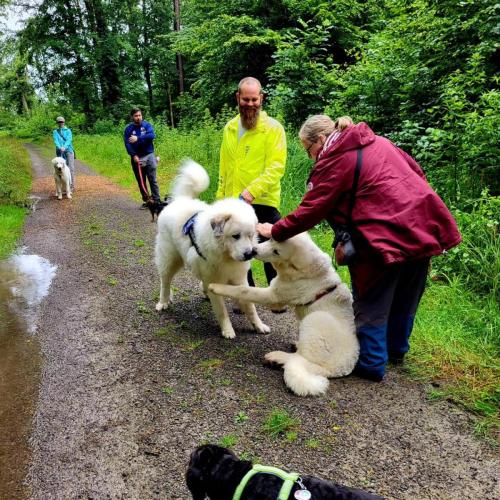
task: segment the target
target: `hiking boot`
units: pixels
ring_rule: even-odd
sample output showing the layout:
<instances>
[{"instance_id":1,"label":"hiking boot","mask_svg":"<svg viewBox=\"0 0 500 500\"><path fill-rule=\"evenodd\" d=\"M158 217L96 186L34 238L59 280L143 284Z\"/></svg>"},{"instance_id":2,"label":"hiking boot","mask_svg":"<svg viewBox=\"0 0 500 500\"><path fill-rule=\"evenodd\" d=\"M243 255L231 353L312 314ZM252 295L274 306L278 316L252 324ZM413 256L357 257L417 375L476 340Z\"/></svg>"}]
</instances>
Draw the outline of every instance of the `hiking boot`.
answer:
<instances>
[{"instance_id":1,"label":"hiking boot","mask_svg":"<svg viewBox=\"0 0 500 500\"><path fill-rule=\"evenodd\" d=\"M404 362L405 353L392 352L388 352L388 362L394 365L402 365Z\"/></svg>"},{"instance_id":2,"label":"hiking boot","mask_svg":"<svg viewBox=\"0 0 500 500\"><path fill-rule=\"evenodd\" d=\"M375 372L369 371L358 366L356 366L352 372L351 375L368 380L376 382L380 382L384 379L384 375L379 373L380 372Z\"/></svg>"}]
</instances>

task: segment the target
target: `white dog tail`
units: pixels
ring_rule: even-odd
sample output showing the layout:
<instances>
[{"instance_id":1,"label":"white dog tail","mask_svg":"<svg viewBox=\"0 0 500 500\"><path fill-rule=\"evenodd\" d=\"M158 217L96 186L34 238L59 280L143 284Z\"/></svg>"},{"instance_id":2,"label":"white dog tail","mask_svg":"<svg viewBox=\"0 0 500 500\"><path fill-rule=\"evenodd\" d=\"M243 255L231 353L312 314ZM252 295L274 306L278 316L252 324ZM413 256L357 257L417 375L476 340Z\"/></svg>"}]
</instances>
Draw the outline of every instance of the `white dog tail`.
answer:
<instances>
[{"instance_id":1,"label":"white dog tail","mask_svg":"<svg viewBox=\"0 0 500 500\"><path fill-rule=\"evenodd\" d=\"M328 388L329 382L327 378L321 375L313 373L315 366L299 354L295 353L289 356L284 366L284 379L287 386L296 394L300 396L306 396L310 395L314 396L324 394Z\"/></svg>"},{"instance_id":2,"label":"white dog tail","mask_svg":"<svg viewBox=\"0 0 500 500\"><path fill-rule=\"evenodd\" d=\"M197 198L199 194L203 192L208 188L210 181L208 174L203 167L191 159L186 159L180 166L178 174L173 183L171 192L172 198L184 197Z\"/></svg>"}]
</instances>

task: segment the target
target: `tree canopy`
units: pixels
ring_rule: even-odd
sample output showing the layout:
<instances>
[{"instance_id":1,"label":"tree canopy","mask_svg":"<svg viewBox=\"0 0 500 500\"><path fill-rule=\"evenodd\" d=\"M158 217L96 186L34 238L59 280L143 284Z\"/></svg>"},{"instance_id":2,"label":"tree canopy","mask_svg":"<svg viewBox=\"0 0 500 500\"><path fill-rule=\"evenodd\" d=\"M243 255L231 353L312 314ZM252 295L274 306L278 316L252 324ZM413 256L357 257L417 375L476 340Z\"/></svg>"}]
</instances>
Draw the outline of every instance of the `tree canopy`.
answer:
<instances>
[{"instance_id":1,"label":"tree canopy","mask_svg":"<svg viewBox=\"0 0 500 500\"><path fill-rule=\"evenodd\" d=\"M241 77L252 75L262 80L270 112L294 129L310 114L325 112L334 116L347 114L369 123L376 132L388 135L437 172L438 187L457 199L463 189L476 195L485 185L498 194L499 59L500 5L492 0L340 0L332 1L294 0L163 1L155 0L40 0L36 5L28 3L29 18L16 37L3 37L1 57L0 106L14 114L26 114L41 101L81 115L81 125L91 127L97 120L115 122L125 118L131 105L142 105L151 116L162 116L169 125L196 126L208 112L213 116L235 106L234 93ZM174 24L176 2L180 7L179 30ZM14 0L11 5L23 6L22 0Z\"/></svg>"}]
</instances>

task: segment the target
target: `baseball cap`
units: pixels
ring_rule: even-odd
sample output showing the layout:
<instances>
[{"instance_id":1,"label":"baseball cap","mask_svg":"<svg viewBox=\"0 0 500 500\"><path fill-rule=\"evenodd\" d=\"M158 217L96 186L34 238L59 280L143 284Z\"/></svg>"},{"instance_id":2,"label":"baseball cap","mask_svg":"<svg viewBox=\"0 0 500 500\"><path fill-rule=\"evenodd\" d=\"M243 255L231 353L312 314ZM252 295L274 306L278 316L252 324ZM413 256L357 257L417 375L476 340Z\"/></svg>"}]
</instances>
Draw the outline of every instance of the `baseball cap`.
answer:
<instances>
[{"instance_id":1,"label":"baseball cap","mask_svg":"<svg viewBox=\"0 0 500 500\"><path fill-rule=\"evenodd\" d=\"M65 122L65 121L64 117L60 116L59 115L56 119L57 124L58 123L61 122Z\"/></svg>"}]
</instances>

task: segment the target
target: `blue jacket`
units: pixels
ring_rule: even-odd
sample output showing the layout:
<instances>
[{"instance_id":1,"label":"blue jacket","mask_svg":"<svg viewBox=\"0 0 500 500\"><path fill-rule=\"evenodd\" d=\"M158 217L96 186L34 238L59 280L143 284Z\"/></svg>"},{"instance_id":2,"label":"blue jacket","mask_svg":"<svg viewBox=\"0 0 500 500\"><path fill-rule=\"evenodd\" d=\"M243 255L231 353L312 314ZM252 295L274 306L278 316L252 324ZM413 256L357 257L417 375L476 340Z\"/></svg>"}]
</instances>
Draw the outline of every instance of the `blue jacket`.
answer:
<instances>
[{"instance_id":1,"label":"blue jacket","mask_svg":"<svg viewBox=\"0 0 500 500\"><path fill-rule=\"evenodd\" d=\"M61 147L64 147L67 152L74 152L72 141L72 133L70 129L65 127L61 127L63 128L53 130L53 139L56 147L56 151L59 151Z\"/></svg>"},{"instance_id":2,"label":"blue jacket","mask_svg":"<svg viewBox=\"0 0 500 500\"><path fill-rule=\"evenodd\" d=\"M134 156L136 155L140 158L154 152L153 140L155 139L155 134L152 125L144 119L139 126L134 123L130 123L125 129L124 134L124 141L127 151L130 156ZM132 145L127 140L133 135L138 136L138 141Z\"/></svg>"}]
</instances>

